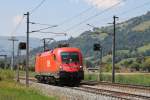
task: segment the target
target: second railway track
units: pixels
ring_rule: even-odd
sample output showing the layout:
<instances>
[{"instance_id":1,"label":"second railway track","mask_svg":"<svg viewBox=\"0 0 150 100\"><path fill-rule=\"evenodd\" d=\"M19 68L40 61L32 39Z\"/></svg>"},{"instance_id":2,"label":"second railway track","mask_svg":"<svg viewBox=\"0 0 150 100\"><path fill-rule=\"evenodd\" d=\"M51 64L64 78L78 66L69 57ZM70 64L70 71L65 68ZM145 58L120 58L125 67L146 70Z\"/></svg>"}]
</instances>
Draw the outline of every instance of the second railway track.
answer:
<instances>
[{"instance_id":1,"label":"second railway track","mask_svg":"<svg viewBox=\"0 0 150 100\"><path fill-rule=\"evenodd\" d=\"M145 96L149 96L150 98L150 87L146 86L134 85L125 84L115 83L101 82L96 82L98 83L94 82L96 84L88 84L91 82L87 82L87 85L91 86L95 88L106 89L107 90L111 90L115 91L128 93L133 94L141 95ZM86 82L85 83L86 85Z\"/></svg>"},{"instance_id":2,"label":"second railway track","mask_svg":"<svg viewBox=\"0 0 150 100\"><path fill-rule=\"evenodd\" d=\"M104 89L95 88L90 86L84 85L79 86L81 87L73 87L73 89L74 89L87 92L98 94L111 97L114 98L124 100L150 100L150 97L148 96L139 95L135 94L128 93L116 91Z\"/></svg>"}]
</instances>

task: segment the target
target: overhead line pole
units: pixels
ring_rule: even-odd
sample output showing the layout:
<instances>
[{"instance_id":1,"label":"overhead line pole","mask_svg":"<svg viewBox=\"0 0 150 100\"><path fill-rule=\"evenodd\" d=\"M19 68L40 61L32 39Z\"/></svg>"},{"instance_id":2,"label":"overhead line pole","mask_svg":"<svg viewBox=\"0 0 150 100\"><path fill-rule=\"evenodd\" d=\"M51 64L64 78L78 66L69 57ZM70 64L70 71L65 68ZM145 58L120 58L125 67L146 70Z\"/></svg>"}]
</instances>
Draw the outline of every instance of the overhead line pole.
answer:
<instances>
[{"instance_id":1,"label":"overhead line pole","mask_svg":"<svg viewBox=\"0 0 150 100\"><path fill-rule=\"evenodd\" d=\"M114 22L113 20L114 31L113 29L114 33L113 31L112 42L112 83L116 82L115 81L115 44L116 38L115 40L116 34L116 19L120 18L119 17L113 16L113 18Z\"/></svg>"},{"instance_id":2,"label":"overhead line pole","mask_svg":"<svg viewBox=\"0 0 150 100\"><path fill-rule=\"evenodd\" d=\"M11 66L11 70L15 69L14 68L14 54L15 56L14 51L14 43L19 40L15 39L15 37L10 37L12 38L7 40L12 41L12 53Z\"/></svg>"},{"instance_id":3,"label":"overhead line pole","mask_svg":"<svg viewBox=\"0 0 150 100\"><path fill-rule=\"evenodd\" d=\"M29 71L28 73L29 69L29 12L25 13L27 14L23 14L27 16L27 36L26 43L27 41L26 48L26 69L25 67L26 71L26 86L29 87Z\"/></svg>"}]
</instances>

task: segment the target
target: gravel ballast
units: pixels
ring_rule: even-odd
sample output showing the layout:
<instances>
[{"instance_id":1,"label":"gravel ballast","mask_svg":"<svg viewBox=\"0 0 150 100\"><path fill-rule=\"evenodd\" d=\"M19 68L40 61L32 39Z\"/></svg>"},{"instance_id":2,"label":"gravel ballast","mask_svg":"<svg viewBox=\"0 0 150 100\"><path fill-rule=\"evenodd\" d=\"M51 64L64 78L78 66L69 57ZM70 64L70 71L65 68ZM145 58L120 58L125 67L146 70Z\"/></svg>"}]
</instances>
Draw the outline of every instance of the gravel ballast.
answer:
<instances>
[{"instance_id":1,"label":"gravel ballast","mask_svg":"<svg viewBox=\"0 0 150 100\"><path fill-rule=\"evenodd\" d=\"M38 83L34 82L30 82L30 87L34 88L39 91L43 94L49 96L55 96L59 98L59 100L119 100L116 98L114 98L102 95L90 93L78 90L75 90L68 87L62 87L56 86L45 84ZM25 81L21 81L21 83L25 83Z\"/></svg>"}]
</instances>

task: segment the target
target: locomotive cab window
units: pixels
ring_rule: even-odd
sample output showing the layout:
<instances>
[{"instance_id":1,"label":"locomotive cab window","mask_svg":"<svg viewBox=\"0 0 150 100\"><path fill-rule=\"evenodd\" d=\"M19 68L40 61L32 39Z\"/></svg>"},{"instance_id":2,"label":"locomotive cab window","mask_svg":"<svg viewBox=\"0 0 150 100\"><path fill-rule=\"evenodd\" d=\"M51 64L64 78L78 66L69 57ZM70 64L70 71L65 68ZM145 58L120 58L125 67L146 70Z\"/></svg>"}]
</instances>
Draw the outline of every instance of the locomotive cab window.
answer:
<instances>
[{"instance_id":1,"label":"locomotive cab window","mask_svg":"<svg viewBox=\"0 0 150 100\"><path fill-rule=\"evenodd\" d=\"M77 52L62 52L61 54L62 62L65 63L78 63L79 61L79 56Z\"/></svg>"}]
</instances>

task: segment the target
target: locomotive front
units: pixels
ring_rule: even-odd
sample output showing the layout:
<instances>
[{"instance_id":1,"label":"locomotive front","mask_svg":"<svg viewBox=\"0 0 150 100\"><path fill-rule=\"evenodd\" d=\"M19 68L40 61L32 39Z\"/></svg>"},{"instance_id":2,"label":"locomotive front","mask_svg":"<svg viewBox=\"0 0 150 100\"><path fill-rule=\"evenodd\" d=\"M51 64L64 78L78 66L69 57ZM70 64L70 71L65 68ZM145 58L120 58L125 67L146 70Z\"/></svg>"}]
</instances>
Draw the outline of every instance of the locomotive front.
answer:
<instances>
[{"instance_id":1,"label":"locomotive front","mask_svg":"<svg viewBox=\"0 0 150 100\"><path fill-rule=\"evenodd\" d=\"M58 57L60 61L60 65L59 63L60 68L59 73L60 81L63 82L67 82L65 81L69 82L80 83L80 82L84 77L83 66L82 59L82 55L80 50L76 48L62 48L57 51Z\"/></svg>"}]
</instances>

